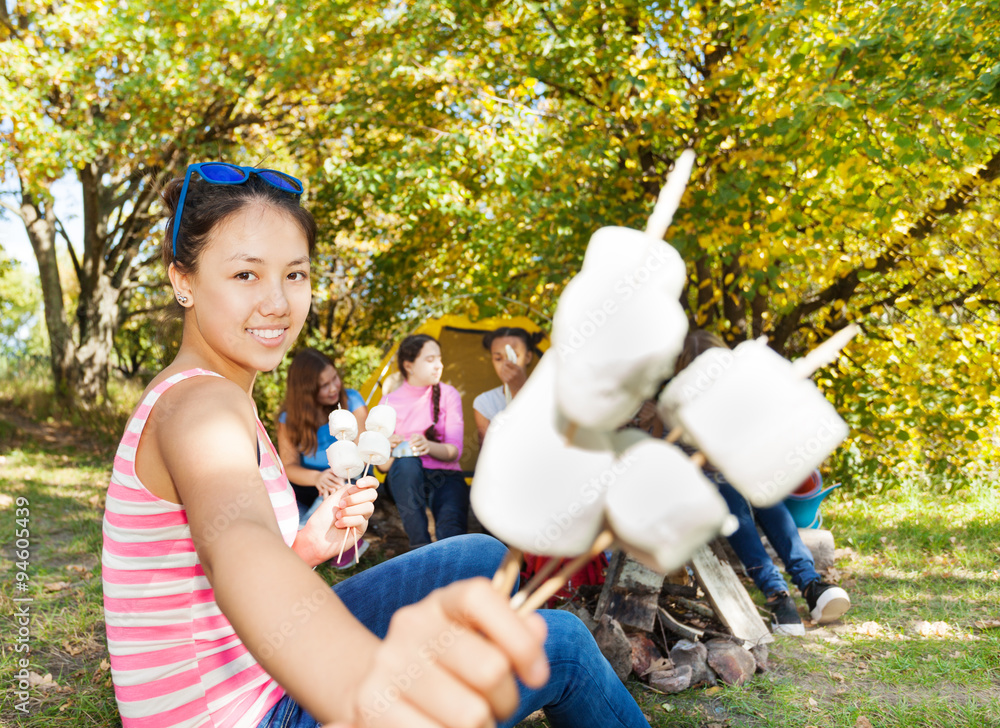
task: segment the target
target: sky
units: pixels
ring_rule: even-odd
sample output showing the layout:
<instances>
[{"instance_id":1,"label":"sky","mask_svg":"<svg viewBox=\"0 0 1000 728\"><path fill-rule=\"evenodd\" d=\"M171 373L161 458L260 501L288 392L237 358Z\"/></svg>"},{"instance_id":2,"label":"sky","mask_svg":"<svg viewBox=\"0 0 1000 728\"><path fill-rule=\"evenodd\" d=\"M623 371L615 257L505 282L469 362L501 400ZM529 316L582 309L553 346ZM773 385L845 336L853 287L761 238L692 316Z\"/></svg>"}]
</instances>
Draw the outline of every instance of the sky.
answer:
<instances>
[{"instance_id":1,"label":"sky","mask_svg":"<svg viewBox=\"0 0 1000 728\"><path fill-rule=\"evenodd\" d=\"M52 190L55 197L55 207L57 216L65 227L75 249L79 250L83 236L82 223L82 195L79 182L74 175L68 174L53 185ZM24 226L20 219L6 209L0 208L0 247L10 257L24 262L26 269L37 274L37 265ZM8 180L0 184L0 195L8 202L15 202L16 178L11 175ZM14 179L14 185L10 184L10 179Z\"/></svg>"}]
</instances>

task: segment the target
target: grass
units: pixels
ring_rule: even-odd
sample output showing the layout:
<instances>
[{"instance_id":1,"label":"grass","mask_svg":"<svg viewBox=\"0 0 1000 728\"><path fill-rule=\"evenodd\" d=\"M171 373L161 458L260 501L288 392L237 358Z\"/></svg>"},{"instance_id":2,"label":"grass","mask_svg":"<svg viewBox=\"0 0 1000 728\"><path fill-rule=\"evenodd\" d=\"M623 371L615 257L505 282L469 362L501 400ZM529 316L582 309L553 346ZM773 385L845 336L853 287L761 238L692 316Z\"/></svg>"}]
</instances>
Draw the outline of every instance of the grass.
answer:
<instances>
[{"instance_id":1,"label":"grass","mask_svg":"<svg viewBox=\"0 0 1000 728\"><path fill-rule=\"evenodd\" d=\"M654 726L826 728L967 727L1000 726L1000 602L1000 497L988 483L946 496L923 494L915 489L899 489L866 498L837 494L824 503L825 525L833 529L839 550L835 578L850 591L854 605L841 624L809 630L806 638L785 638L770 646L770 669L743 686L690 690L675 696L660 695L635 680L628 685ZM100 438L70 445L51 412L42 421L40 431L29 434L0 417L0 572L6 574L0 596L0 625L2 635L0 726L119 726L104 643L100 579L101 517L111 452ZM28 499L32 545L28 568L31 623L29 670L37 675L26 713L16 712L17 625L13 617L17 567L13 559L17 498ZM331 582L353 573L323 569L321 573ZM374 563L382 557L373 553L365 562ZM545 726L543 719L523 725Z\"/></svg>"}]
</instances>

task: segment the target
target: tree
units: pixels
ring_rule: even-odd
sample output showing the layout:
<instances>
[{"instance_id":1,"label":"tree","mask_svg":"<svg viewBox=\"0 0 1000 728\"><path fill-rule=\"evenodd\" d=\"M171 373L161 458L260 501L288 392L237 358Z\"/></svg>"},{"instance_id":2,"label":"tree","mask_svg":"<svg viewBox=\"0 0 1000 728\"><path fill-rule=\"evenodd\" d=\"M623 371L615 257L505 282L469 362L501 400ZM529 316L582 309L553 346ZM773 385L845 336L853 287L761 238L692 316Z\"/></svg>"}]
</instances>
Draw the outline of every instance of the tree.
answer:
<instances>
[{"instance_id":1,"label":"tree","mask_svg":"<svg viewBox=\"0 0 1000 728\"><path fill-rule=\"evenodd\" d=\"M997 181L1000 155L1000 16L994 3L896 3L880 6L817 2L415 3L385 21L367 59L356 66L348 92L324 119L331 154L324 200L343 231L373 247L372 266L356 294L369 305L358 332L390 336L428 309L504 310L512 297L550 314L563 284L577 270L589 233L604 223L642 227L673 158L692 144L700 163L668 239L688 261L691 324L715 329L732 343L764 334L778 351L794 357L854 319L867 330L847 371L829 373L892 397L907 388L911 397L953 401L962 381L996 377L989 350L964 334L914 348L915 323L944 331L982 327L989 340L998 328ZM941 428L923 410L877 420L900 439L886 441L856 395L851 400L859 439L871 447ZM956 340L976 349L951 382L930 380L928 361L959 361L945 354ZM973 416L955 408L940 414L959 432L972 433L997 401L987 394ZM924 441L922 453L935 460L941 448Z\"/></svg>"},{"instance_id":2,"label":"tree","mask_svg":"<svg viewBox=\"0 0 1000 728\"><path fill-rule=\"evenodd\" d=\"M183 1L156 8L145 3L96 0L50 4L27 1L0 4L0 52L6 60L0 70L0 107L11 130L4 134L4 163L14 167L21 193L1 204L22 219L38 263L49 339L52 372L58 393L82 403L97 402L105 395L114 337L127 311L133 287L163 287L163 278L144 275L158 256L158 191L168 179L182 173L189 159L227 158L254 162L279 153L276 136L293 132L301 122L296 113L309 89L298 90L298 80L316 72L322 61L311 56L310 38L327 34L341 38L347 33L322 20L332 8L299 1L272 7L238 0ZM73 271L80 289L74 312L65 308L56 253L56 240L66 234L53 209L50 185L69 169L79 178L83 199L83 247L79 258L71 250ZM331 16L349 27L351 18L334 12Z\"/></svg>"}]
</instances>

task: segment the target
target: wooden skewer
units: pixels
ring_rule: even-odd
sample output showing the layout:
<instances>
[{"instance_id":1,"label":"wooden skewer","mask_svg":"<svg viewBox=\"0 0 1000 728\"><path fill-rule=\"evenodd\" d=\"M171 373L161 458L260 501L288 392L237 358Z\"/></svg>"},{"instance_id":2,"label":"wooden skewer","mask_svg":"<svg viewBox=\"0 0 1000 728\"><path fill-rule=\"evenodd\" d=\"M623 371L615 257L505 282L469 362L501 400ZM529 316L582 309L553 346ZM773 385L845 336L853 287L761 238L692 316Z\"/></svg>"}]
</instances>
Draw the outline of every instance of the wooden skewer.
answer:
<instances>
[{"instance_id":1,"label":"wooden skewer","mask_svg":"<svg viewBox=\"0 0 1000 728\"><path fill-rule=\"evenodd\" d=\"M538 572L536 572L528 582L511 600L511 607L516 610L526 601L528 596L542 583L551 576L564 560L556 557L550 557Z\"/></svg>"},{"instance_id":2,"label":"wooden skewer","mask_svg":"<svg viewBox=\"0 0 1000 728\"><path fill-rule=\"evenodd\" d=\"M526 614L540 607L560 590L572 576L590 560L613 544L615 539L613 533L609 530L604 530L598 535L589 551L576 557L561 568L556 575L548 579L538 588L530 594L526 598L517 609L518 614Z\"/></svg>"},{"instance_id":3,"label":"wooden skewer","mask_svg":"<svg viewBox=\"0 0 1000 728\"><path fill-rule=\"evenodd\" d=\"M349 535L354 537L355 543L355 562L357 559L357 535L356 528L352 526L347 530L345 531L343 540L338 554L337 561L339 562L344 552ZM360 477L363 478L367 475L367 473L371 463L366 463L365 467Z\"/></svg>"},{"instance_id":4,"label":"wooden skewer","mask_svg":"<svg viewBox=\"0 0 1000 728\"><path fill-rule=\"evenodd\" d=\"M511 547L508 551L493 577L492 584L494 591L504 595L509 594L513 588L519 574L522 552Z\"/></svg>"}]
</instances>

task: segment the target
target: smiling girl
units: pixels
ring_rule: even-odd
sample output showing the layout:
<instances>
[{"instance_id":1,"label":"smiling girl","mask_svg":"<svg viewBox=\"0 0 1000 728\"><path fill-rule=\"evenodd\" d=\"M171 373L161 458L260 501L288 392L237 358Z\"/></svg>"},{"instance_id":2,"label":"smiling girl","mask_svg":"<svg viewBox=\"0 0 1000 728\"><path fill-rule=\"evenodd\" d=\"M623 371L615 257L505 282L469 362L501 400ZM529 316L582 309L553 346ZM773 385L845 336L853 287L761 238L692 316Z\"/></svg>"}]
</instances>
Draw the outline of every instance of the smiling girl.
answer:
<instances>
[{"instance_id":1,"label":"smiling girl","mask_svg":"<svg viewBox=\"0 0 1000 728\"><path fill-rule=\"evenodd\" d=\"M274 369L299 333L311 304L309 270L316 225L298 203L301 183L280 172L213 163L190 166L184 179L169 183L162 194L169 217L162 255L183 317L182 344L175 360L151 382L130 419L115 458L106 504L102 569L106 626L116 698L125 728L192 726L317 726L319 722L342 721L342 725L473 728L515 721L543 705L558 726L643 726L647 723L579 620L565 612L519 617L487 581L505 555L503 546L485 536L456 537L380 564L330 588L311 568L334 556L351 527L364 534L376 495L377 480L368 476L325 499L300 531L290 483L255 410L251 394L257 372Z\"/></svg>"}]
</instances>

